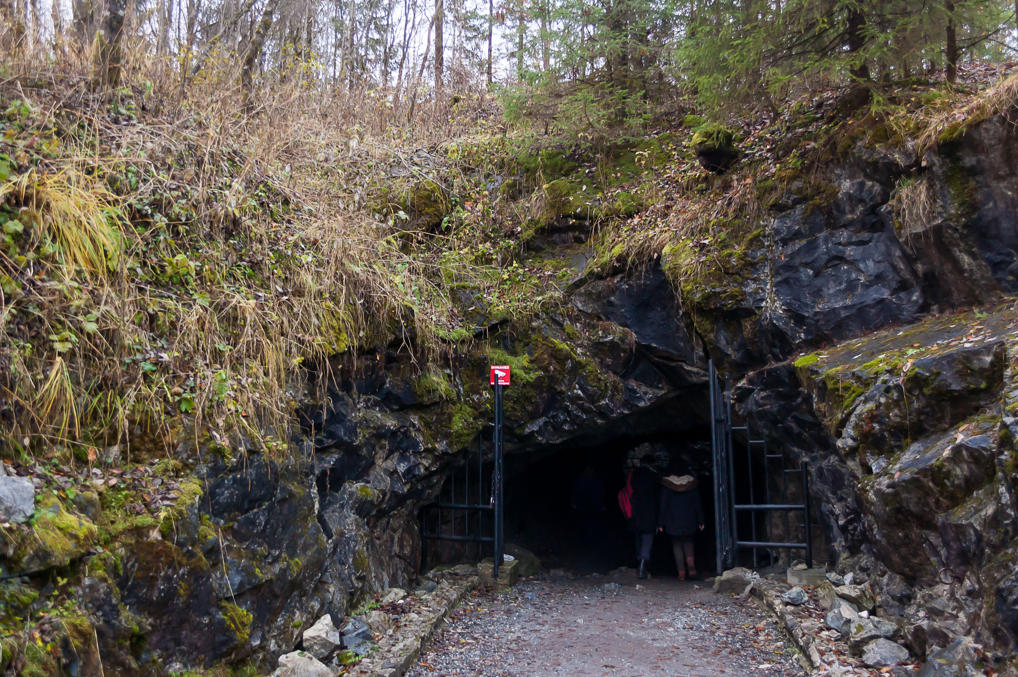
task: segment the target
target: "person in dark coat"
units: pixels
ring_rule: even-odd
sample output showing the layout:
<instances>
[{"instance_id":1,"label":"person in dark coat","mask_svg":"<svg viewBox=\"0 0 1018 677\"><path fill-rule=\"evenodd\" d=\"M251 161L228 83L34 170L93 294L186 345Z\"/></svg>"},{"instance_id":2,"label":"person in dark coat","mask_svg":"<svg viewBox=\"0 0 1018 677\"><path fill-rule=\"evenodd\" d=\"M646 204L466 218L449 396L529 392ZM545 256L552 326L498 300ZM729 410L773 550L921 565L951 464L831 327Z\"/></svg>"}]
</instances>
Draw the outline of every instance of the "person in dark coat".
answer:
<instances>
[{"instance_id":1,"label":"person in dark coat","mask_svg":"<svg viewBox=\"0 0 1018 677\"><path fill-rule=\"evenodd\" d=\"M634 531L637 557L639 562L638 577L642 579L647 577L647 565L650 558L653 540L658 524L658 516L660 485L659 475L647 464L642 464L634 468L631 481L633 492L631 499L632 513L629 527Z\"/></svg>"},{"instance_id":2,"label":"person in dark coat","mask_svg":"<svg viewBox=\"0 0 1018 677\"><path fill-rule=\"evenodd\" d=\"M690 475L671 475L662 479L662 487L658 517L659 526L658 530L667 533L672 539L673 551L679 579L694 578L697 574L695 562L694 535L705 528L704 516L695 478Z\"/></svg>"}]
</instances>

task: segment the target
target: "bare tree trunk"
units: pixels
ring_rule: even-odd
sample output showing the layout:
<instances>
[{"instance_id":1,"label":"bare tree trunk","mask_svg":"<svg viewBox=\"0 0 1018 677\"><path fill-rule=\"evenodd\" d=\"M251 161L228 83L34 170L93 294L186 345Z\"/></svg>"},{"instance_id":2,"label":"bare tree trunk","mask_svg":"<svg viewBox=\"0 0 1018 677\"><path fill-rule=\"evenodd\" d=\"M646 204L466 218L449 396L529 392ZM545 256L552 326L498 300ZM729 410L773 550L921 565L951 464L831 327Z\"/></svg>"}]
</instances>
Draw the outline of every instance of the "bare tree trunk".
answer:
<instances>
[{"instance_id":1,"label":"bare tree trunk","mask_svg":"<svg viewBox=\"0 0 1018 677\"><path fill-rule=\"evenodd\" d=\"M84 46L88 44L89 40L92 40L97 29L97 5L96 0L72 0L72 26L79 45Z\"/></svg>"},{"instance_id":2,"label":"bare tree trunk","mask_svg":"<svg viewBox=\"0 0 1018 677\"><path fill-rule=\"evenodd\" d=\"M25 18L21 11L21 8L17 0L0 0L0 30L6 28L4 37L6 38L4 47L10 50L18 48L22 45L26 34Z\"/></svg>"},{"instance_id":3,"label":"bare tree trunk","mask_svg":"<svg viewBox=\"0 0 1018 677\"><path fill-rule=\"evenodd\" d=\"M524 8L521 2L518 9L519 11L518 17L517 32L517 51L516 55L517 65L517 76L518 80L522 81L524 68L524 49L525 23Z\"/></svg>"},{"instance_id":4,"label":"bare tree trunk","mask_svg":"<svg viewBox=\"0 0 1018 677\"><path fill-rule=\"evenodd\" d=\"M400 48L400 57L397 69L397 75L396 82L393 94L393 104L395 105L396 99L400 94L402 89L404 76L404 71L413 33L413 29L416 19L416 3L411 0L403 0L403 17L402 38ZM413 11L411 16L411 7Z\"/></svg>"},{"instance_id":5,"label":"bare tree trunk","mask_svg":"<svg viewBox=\"0 0 1018 677\"><path fill-rule=\"evenodd\" d=\"M434 67L436 98L438 97L443 84L444 55L443 42L444 6L444 0L435 0L434 22L435 36L434 51L435 49L434 62Z\"/></svg>"},{"instance_id":6,"label":"bare tree trunk","mask_svg":"<svg viewBox=\"0 0 1018 677\"><path fill-rule=\"evenodd\" d=\"M548 0L542 0L539 7L540 18L541 43L543 72L547 73L550 69L550 45L549 22L549 11Z\"/></svg>"},{"instance_id":7,"label":"bare tree trunk","mask_svg":"<svg viewBox=\"0 0 1018 677\"><path fill-rule=\"evenodd\" d=\"M156 52L158 56L163 57L169 53L169 38L174 8L174 4L173 0L162 0L161 6L157 6L157 33Z\"/></svg>"},{"instance_id":8,"label":"bare tree trunk","mask_svg":"<svg viewBox=\"0 0 1018 677\"><path fill-rule=\"evenodd\" d=\"M411 85L412 89L411 102L408 110L407 119L408 124L412 122L416 107L417 93L419 84L423 76L430 53L431 45L431 33L432 29L435 24L435 16L433 13L428 29L425 41L425 51L415 80Z\"/></svg>"},{"instance_id":9,"label":"bare tree trunk","mask_svg":"<svg viewBox=\"0 0 1018 677\"><path fill-rule=\"evenodd\" d=\"M487 37L487 53L486 76L486 82L489 89L492 87L493 81L493 23L494 19L493 4L494 0L489 0L488 7L489 12L488 16Z\"/></svg>"},{"instance_id":10,"label":"bare tree trunk","mask_svg":"<svg viewBox=\"0 0 1018 677\"><path fill-rule=\"evenodd\" d=\"M244 108L248 111L252 109L253 72L261 53L269 31L272 25L273 19L279 0L267 0L262 12L261 17L256 27L244 56L240 78L244 101Z\"/></svg>"},{"instance_id":11,"label":"bare tree trunk","mask_svg":"<svg viewBox=\"0 0 1018 677\"><path fill-rule=\"evenodd\" d=\"M955 22L955 8L953 0L945 0L945 8L947 15L945 55L946 67L946 78L948 82L953 83L957 80L957 68L959 52Z\"/></svg>"},{"instance_id":12,"label":"bare tree trunk","mask_svg":"<svg viewBox=\"0 0 1018 677\"><path fill-rule=\"evenodd\" d=\"M101 32L97 32L94 40L93 65L93 82L96 87L111 90L117 88L120 84L122 64L122 40L123 28L126 11L126 0L109 0L106 13Z\"/></svg>"},{"instance_id":13,"label":"bare tree trunk","mask_svg":"<svg viewBox=\"0 0 1018 677\"><path fill-rule=\"evenodd\" d=\"M347 87L348 91L352 91L354 86L356 57L355 52L355 40L356 24L355 20L356 12L356 7L355 0L350 0L347 4L347 24L346 45L344 49L344 53L345 73L347 81Z\"/></svg>"},{"instance_id":14,"label":"bare tree trunk","mask_svg":"<svg viewBox=\"0 0 1018 677\"><path fill-rule=\"evenodd\" d=\"M854 8L849 10L847 21L847 45L850 53L857 54L865 47L866 41L865 35L866 19L861 10ZM850 75L859 80L868 80L871 76L864 56L858 56L856 62L850 66Z\"/></svg>"},{"instance_id":15,"label":"bare tree trunk","mask_svg":"<svg viewBox=\"0 0 1018 677\"><path fill-rule=\"evenodd\" d=\"M56 2L52 2L51 7L51 18L54 30L53 42L55 46L63 44L63 34L64 30L62 13L59 4Z\"/></svg>"}]
</instances>

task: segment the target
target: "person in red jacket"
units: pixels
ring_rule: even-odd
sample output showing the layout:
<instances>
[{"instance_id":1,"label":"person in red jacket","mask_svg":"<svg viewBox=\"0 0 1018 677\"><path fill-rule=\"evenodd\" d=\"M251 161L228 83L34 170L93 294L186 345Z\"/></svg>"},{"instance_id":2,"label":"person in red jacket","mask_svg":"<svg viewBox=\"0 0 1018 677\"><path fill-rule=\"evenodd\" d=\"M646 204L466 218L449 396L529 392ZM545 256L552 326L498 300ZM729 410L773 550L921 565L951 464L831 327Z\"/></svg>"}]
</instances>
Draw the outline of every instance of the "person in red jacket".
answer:
<instances>
[{"instance_id":1,"label":"person in red jacket","mask_svg":"<svg viewBox=\"0 0 1018 677\"><path fill-rule=\"evenodd\" d=\"M629 525L634 534L638 567L638 577L642 579L647 578L647 569L654 537L658 524L658 514L660 487L660 474L655 464L650 445L641 445L634 451L638 452L642 450L648 453L634 455L636 466L632 469L631 484L633 489L631 498L632 514L629 521Z\"/></svg>"}]
</instances>

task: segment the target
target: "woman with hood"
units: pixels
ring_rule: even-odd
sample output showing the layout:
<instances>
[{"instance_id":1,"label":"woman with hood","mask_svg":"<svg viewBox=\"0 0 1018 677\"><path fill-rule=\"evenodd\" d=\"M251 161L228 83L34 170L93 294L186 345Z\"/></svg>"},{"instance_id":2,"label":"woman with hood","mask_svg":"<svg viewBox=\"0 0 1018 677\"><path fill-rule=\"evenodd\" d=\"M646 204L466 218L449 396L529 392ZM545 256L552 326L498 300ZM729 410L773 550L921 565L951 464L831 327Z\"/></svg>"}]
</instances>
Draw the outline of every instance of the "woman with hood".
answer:
<instances>
[{"instance_id":1,"label":"woman with hood","mask_svg":"<svg viewBox=\"0 0 1018 677\"><path fill-rule=\"evenodd\" d=\"M705 528L704 517L696 480L691 474L680 475L673 474L666 477L661 481L662 487L658 516L658 531L667 533L672 539L673 552L679 579L695 578L697 574L695 560L694 535Z\"/></svg>"}]
</instances>

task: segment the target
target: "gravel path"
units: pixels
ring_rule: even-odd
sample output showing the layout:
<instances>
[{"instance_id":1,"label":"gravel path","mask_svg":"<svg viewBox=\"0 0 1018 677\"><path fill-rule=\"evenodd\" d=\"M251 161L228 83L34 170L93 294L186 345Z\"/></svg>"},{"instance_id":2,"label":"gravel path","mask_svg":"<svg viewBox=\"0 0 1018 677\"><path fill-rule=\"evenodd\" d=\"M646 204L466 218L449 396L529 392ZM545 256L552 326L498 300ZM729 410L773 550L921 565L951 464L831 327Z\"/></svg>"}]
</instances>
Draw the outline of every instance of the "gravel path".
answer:
<instances>
[{"instance_id":1,"label":"gravel path","mask_svg":"<svg viewBox=\"0 0 1018 677\"><path fill-rule=\"evenodd\" d=\"M498 597L482 592L466 599L408 674L414 677L481 675L488 677L515 675L621 676L636 677L659 675L694 677L722 675L800 677L805 674L772 618L750 602L740 602L712 592L706 584L668 580L637 581L631 571L610 576L589 576L578 578L551 574L525 582Z\"/></svg>"}]
</instances>

